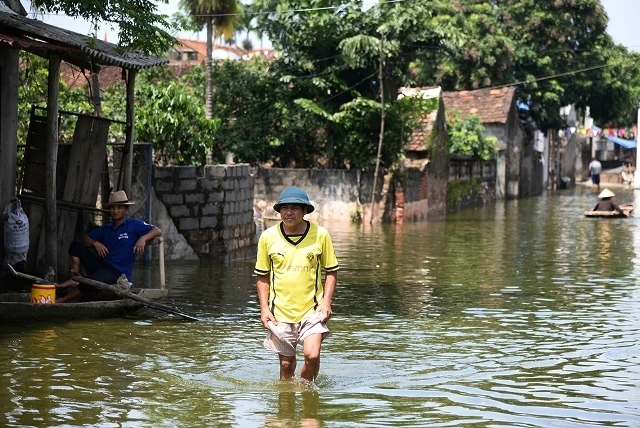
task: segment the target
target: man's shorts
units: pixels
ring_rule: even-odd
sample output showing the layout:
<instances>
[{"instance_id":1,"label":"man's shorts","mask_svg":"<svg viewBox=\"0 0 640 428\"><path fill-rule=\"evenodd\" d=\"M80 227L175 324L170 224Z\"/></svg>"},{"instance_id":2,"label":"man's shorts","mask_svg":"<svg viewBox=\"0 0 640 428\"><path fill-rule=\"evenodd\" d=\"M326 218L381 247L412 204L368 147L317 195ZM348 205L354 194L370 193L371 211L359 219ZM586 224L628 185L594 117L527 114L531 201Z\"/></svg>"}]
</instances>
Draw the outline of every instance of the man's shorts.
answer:
<instances>
[{"instance_id":1,"label":"man's shorts","mask_svg":"<svg viewBox=\"0 0 640 428\"><path fill-rule=\"evenodd\" d=\"M591 176L593 186L594 185L599 185L600 183L600 174L592 174Z\"/></svg>"},{"instance_id":2,"label":"man's shorts","mask_svg":"<svg viewBox=\"0 0 640 428\"><path fill-rule=\"evenodd\" d=\"M295 356L297 343L302 344L306 338L314 334L322 334L323 341L330 331L322 319L324 316L321 312L317 312L312 316L304 319L298 323L289 323L281 322L277 323L269 322L269 329L266 337L264 341L264 347L269 350L273 351L285 356Z\"/></svg>"}]
</instances>

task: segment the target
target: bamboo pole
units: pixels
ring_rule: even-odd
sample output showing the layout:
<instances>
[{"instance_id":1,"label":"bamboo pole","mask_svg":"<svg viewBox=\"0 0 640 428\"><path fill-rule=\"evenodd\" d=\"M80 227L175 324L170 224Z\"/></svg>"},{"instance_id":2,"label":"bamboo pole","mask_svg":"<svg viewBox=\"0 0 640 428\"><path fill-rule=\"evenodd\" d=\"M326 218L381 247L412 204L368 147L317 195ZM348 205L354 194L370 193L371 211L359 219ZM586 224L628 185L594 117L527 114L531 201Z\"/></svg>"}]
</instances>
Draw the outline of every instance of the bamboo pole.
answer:
<instances>
[{"instance_id":1,"label":"bamboo pole","mask_svg":"<svg viewBox=\"0 0 640 428\"><path fill-rule=\"evenodd\" d=\"M384 39L381 37L379 47L380 53L379 62L378 77L380 88L381 114L381 122L379 140L373 184L371 199L371 215L370 224L373 224L375 215L375 199L381 154L384 136L385 115L384 96L383 71L384 56L383 43Z\"/></svg>"},{"instance_id":2,"label":"bamboo pole","mask_svg":"<svg viewBox=\"0 0 640 428\"><path fill-rule=\"evenodd\" d=\"M53 54L49 56L48 77L47 124L47 139L45 168L46 179L45 206L45 264L53 267L57 273L57 232L56 179L59 129L58 131L58 104L59 90L60 70L61 58L57 55Z\"/></svg>"},{"instance_id":3,"label":"bamboo pole","mask_svg":"<svg viewBox=\"0 0 640 428\"><path fill-rule=\"evenodd\" d=\"M150 308L177 315L190 320L197 321L201 321L200 319L183 313L172 307L144 298L124 289L111 285L87 278L79 276L72 276L72 280L98 289L112 292L121 297L130 299L141 303Z\"/></svg>"}]
</instances>

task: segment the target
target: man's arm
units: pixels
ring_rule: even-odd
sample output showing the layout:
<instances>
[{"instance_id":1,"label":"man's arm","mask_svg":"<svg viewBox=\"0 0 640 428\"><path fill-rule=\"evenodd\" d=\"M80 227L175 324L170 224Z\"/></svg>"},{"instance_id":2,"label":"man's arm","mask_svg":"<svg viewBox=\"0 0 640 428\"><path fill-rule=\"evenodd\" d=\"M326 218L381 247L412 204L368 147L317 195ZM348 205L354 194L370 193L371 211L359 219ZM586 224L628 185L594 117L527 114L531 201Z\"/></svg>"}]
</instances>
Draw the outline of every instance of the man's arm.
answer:
<instances>
[{"instance_id":1,"label":"man's arm","mask_svg":"<svg viewBox=\"0 0 640 428\"><path fill-rule=\"evenodd\" d=\"M337 271L333 271L331 272L327 272L326 275L324 287L324 297L322 303L318 306L318 310L324 314L323 322L327 321L331 318L332 314L332 300L335 290L337 283Z\"/></svg>"},{"instance_id":2,"label":"man's arm","mask_svg":"<svg viewBox=\"0 0 640 428\"><path fill-rule=\"evenodd\" d=\"M93 240L89 235L83 235L82 242L85 247L93 248L96 252L101 258L106 258L109 252L105 245L101 243L101 242L97 240Z\"/></svg>"},{"instance_id":3,"label":"man's arm","mask_svg":"<svg viewBox=\"0 0 640 428\"><path fill-rule=\"evenodd\" d=\"M268 306L269 291L270 285L269 279L268 275L258 275L258 278L256 284L260 307L260 318L262 323L264 327L268 329L268 322L271 321L275 323L276 321Z\"/></svg>"},{"instance_id":4,"label":"man's arm","mask_svg":"<svg viewBox=\"0 0 640 428\"><path fill-rule=\"evenodd\" d=\"M133 251L139 255L144 253L144 249L147 242L153 239L162 235L162 231L157 227L153 225L153 228L147 233L139 238L134 247Z\"/></svg>"}]
</instances>

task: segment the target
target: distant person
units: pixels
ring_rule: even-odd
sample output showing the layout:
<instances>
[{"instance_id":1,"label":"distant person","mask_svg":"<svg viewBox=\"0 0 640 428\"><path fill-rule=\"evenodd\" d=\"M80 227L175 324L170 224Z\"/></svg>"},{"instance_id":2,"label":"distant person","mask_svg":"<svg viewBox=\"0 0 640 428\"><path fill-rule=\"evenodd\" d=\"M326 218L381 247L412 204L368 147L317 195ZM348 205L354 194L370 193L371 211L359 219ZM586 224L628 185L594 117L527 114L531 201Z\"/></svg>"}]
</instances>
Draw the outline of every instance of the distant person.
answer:
<instances>
[{"instance_id":1,"label":"distant person","mask_svg":"<svg viewBox=\"0 0 640 428\"><path fill-rule=\"evenodd\" d=\"M304 190L294 187L289 187L283 191L273 209L279 213L282 221L264 231L259 239L255 269L262 325L267 329L267 336L264 342L266 348L279 354L281 381L293 378L296 367L296 348L298 343L303 344L304 362L300 375L304 380L313 381L319 373L321 344L330 331L325 323L332 317L332 300L336 286L339 266L329 232L317 224L304 220L305 215L315 210ZM322 278L323 268L327 274L323 285Z\"/></svg>"},{"instance_id":2,"label":"distant person","mask_svg":"<svg viewBox=\"0 0 640 428\"><path fill-rule=\"evenodd\" d=\"M588 167L592 182L592 185L596 187L600 191L600 175L602 171L602 165L597 159L593 158L589 164Z\"/></svg>"},{"instance_id":3,"label":"distant person","mask_svg":"<svg viewBox=\"0 0 640 428\"><path fill-rule=\"evenodd\" d=\"M616 211L624 215L626 215L622 210L613 200L613 198L615 195L612 191L608 189L604 189L598 196L600 200L596 205L592 211Z\"/></svg>"},{"instance_id":4,"label":"distant person","mask_svg":"<svg viewBox=\"0 0 640 428\"><path fill-rule=\"evenodd\" d=\"M161 230L157 227L140 220L128 217L129 206L136 202L129 201L124 190L110 193L109 201L105 206L109 211L111 218L111 222L96 229L84 236L82 241L73 241L68 250L72 275L78 275L81 265L86 272L88 278L108 284L115 284L121 275L125 274L128 280L132 281L132 274L136 255L143 254L147 242L161 235ZM70 288L69 292L56 301L60 303L71 302L81 300L101 300L115 298L115 295L106 295L92 287L70 279L58 285L58 288Z\"/></svg>"}]
</instances>

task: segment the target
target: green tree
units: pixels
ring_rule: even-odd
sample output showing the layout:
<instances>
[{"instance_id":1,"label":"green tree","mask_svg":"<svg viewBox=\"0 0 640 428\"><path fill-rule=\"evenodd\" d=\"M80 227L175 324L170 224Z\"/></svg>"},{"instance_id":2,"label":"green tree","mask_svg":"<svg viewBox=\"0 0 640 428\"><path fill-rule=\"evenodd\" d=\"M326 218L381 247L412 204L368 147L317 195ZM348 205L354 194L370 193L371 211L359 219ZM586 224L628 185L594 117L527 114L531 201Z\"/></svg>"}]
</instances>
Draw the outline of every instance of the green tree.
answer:
<instances>
[{"instance_id":1,"label":"green tree","mask_svg":"<svg viewBox=\"0 0 640 428\"><path fill-rule=\"evenodd\" d=\"M234 36L235 31L242 19L243 6L236 0L181 0L181 6L185 11L189 13L193 20L202 27L206 27L206 50L205 67L206 85L205 92L206 112L207 118L213 118L213 106L211 98L213 87L211 76L213 45L214 45L214 37L224 36L227 40Z\"/></svg>"},{"instance_id":2,"label":"green tree","mask_svg":"<svg viewBox=\"0 0 640 428\"><path fill-rule=\"evenodd\" d=\"M558 113L560 106L575 104L579 107L591 106L594 117L601 122L613 121L625 111L633 92L633 86L629 84L637 64L624 59L627 50L616 48L606 31L607 17L599 0L582 0L541 2L534 0L477 1L467 0L453 2L441 0L416 0L431 3L437 20L460 29L462 43L454 49L446 47L434 58L417 58L413 62L417 83L421 85L439 84L446 90L472 89L505 84L517 84L519 102L527 106L528 112L541 129L564 126Z\"/></svg>"},{"instance_id":3,"label":"green tree","mask_svg":"<svg viewBox=\"0 0 640 428\"><path fill-rule=\"evenodd\" d=\"M466 116L463 120L459 111L455 111L448 114L447 123L448 123L447 130L449 138L450 149L450 153L469 156L475 159L486 161L492 159L495 154L498 150L496 145L497 137L484 137L484 127L480 117L472 114Z\"/></svg>"},{"instance_id":4,"label":"green tree","mask_svg":"<svg viewBox=\"0 0 640 428\"><path fill-rule=\"evenodd\" d=\"M139 50L143 52L160 55L165 53L169 48L175 44L175 38L168 32L173 28L167 16L159 13L156 3L150 0L120 0L104 1L82 0L33 0L32 5L39 10L48 13L61 13L74 17L84 18L89 21L103 23L111 27L117 26L119 30L118 37L120 46L127 50Z\"/></svg>"},{"instance_id":5,"label":"green tree","mask_svg":"<svg viewBox=\"0 0 640 428\"><path fill-rule=\"evenodd\" d=\"M149 142L153 144L156 162L164 164L189 165L200 165L205 163L206 153L216 148L216 133L220 123L219 119L207 119L202 100L202 85L197 84L200 80L191 72L179 78L173 75L169 67L149 69L141 72L136 80L135 92L136 106L136 141ZM124 99L126 89L124 84L118 83L107 88L104 94L103 101L105 116L114 119L124 121L126 117Z\"/></svg>"},{"instance_id":6,"label":"green tree","mask_svg":"<svg viewBox=\"0 0 640 428\"><path fill-rule=\"evenodd\" d=\"M413 2L409 5L384 2L365 10L362 2L341 1L328 8L309 10L320 6L317 2L306 0L291 1L259 0L252 5L259 11L270 11L274 13L259 15L258 29L265 32L282 56L272 67L274 74L284 74L280 79L287 82L300 93L293 101L308 114L313 114L324 121L321 134L326 140L325 149L329 165L369 168L375 163L380 125L380 113L383 102L389 119L385 128L382 164L390 168L401 153L402 122L394 107L399 87L412 83L410 59L418 55L432 56L433 52L419 47L423 45L436 46L458 43L457 29L435 20L427 2ZM383 76L385 99L380 99L380 80L378 76L381 49L384 53ZM291 12L292 9L306 9L303 13ZM308 150L306 144L297 150Z\"/></svg>"}]
</instances>

